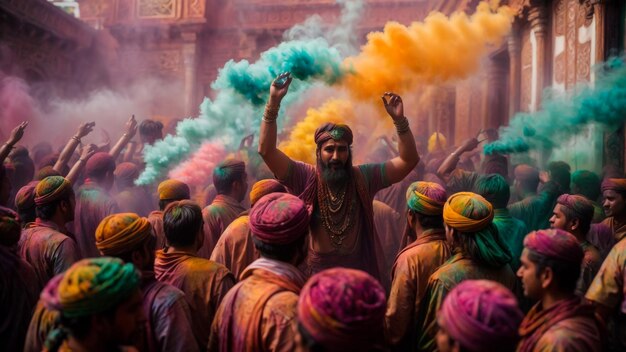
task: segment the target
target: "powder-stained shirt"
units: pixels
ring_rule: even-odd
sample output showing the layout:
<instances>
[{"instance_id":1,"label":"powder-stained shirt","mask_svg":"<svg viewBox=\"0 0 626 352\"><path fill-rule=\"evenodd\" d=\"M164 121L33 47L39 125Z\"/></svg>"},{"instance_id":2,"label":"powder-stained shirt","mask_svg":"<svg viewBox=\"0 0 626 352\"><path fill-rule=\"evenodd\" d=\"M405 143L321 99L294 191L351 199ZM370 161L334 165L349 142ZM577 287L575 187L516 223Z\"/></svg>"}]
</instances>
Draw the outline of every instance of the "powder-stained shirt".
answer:
<instances>
[{"instance_id":1,"label":"powder-stained shirt","mask_svg":"<svg viewBox=\"0 0 626 352\"><path fill-rule=\"evenodd\" d=\"M150 223L152 227L152 232L156 239L156 249L163 249L166 244L166 239L163 226L163 211L153 211L149 214L147 218Z\"/></svg>"},{"instance_id":2,"label":"powder-stained shirt","mask_svg":"<svg viewBox=\"0 0 626 352\"><path fill-rule=\"evenodd\" d=\"M504 208L505 209L495 209L494 214L493 223L497 228L500 238L511 252L512 258L510 265L515 273L520 266L520 259L523 248L523 241L525 237L529 232L525 223L518 219L512 217L509 213L508 209Z\"/></svg>"},{"instance_id":3,"label":"powder-stained shirt","mask_svg":"<svg viewBox=\"0 0 626 352\"><path fill-rule=\"evenodd\" d=\"M246 210L240 202L229 196L222 194L216 196L212 203L206 207L202 211L204 223L204 235L205 237L203 245L198 252L198 256L206 259L210 258L212 252L218 240L229 224L239 217L240 214Z\"/></svg>"},{"instance_id":4,"label":"powder-stained shirt","mask_svg":"<svg viewBox=\"0 0 626 352\"><path fill-rule=\"evenodd\" d=\"M579 297L583 297L599 270L602 264L602 258L600 253L595 246L587 241L583 241L581 245L584 254L581 266L581 274L576 286L576 293Z\"/></svg>"},{"instance_id":5,"label":"powder-stained shirt","mask_svg":"<svg viewBox=\"0 0 626 352\"><path fill-rule=\"evenodd\" d=\"M259 258L259 254L254 245L251 235L249 224L249 215L243 215L238 218L229 225L219 239L211 255L210 259L223 265L230 270L237 280L246 267Z\"/></svg>"},{"instance_id":6,"label":"powder-stained shirt","mask_svg":"<svg viewBox=\"0 0 626 352\"><path fill-rule=\"evenodd\" d=\"M108 193L108 192L93 182L87 182L77 191L74 223L75 237L81 256L85 258L100 257L100 254L95 244L95 231L102 220L109 215L120 212L118 206L114 199Z\"/></svg>"},{"instance_id":7,"label":"powder-stained shirt","mask_svg":"<svg viewBox=\"0 0 626 352\"><path fill-rule=\"evenodd\" d=\"M392 271L392 282L385 319L385 329L387 340L392 346L402 350L416 350L414 344L417 332L417 323L420 306L425 295L430 276L450 257L451 252L447 243L444 230L429 229L423 232L419 238L401 251L396 258Z\"/></svg>"},{"instance_id":8,"label":"powder-stained shirt","mask_svg":"<svg viewBox=\"0 0 626 352\"><path fill-rule=\"evenodd\" d=\"M53 222L44 220L37 218L35 222L27 224L26 228L22 230L21 238L18 244L19 255L34 268L37 277L39 287L43 288L52 277L63 272L81 258L77 246L73 239L60 232L58 227Z\"/></svg>"},{"instance_id":9,"label":"powder-stained shirt","mask_svg":"<svg viewBox=\"0 0 626 352\"><path fill-rule=\"evenodd\" d=\"M191 310L192 328L200 349L204 350L207 345L211 325L217 308L225 295L234 285L236 280L232 274L221 264L183 252L172 252L166 253L160 249L156 254L154 269L157 280L171 285L183 291L188 304Z\"/></svg>"},{"instance_id":10,"label":"powder-stained shirt","mask_svg":"<svg viewBox=\"0 0 626 352\"><path fill-rule=\"evenodd\" d=\"M489 280L497 282L514 292L519 292L517 278L508 264L498 268L492 267L482 264L477 263L468 258L465 258L461 253L457 253L435 271L429 279L425 297L420 308L420 316L418 320L418 331L420 331L417 343L418 349L422 351L432 351L436 350L436 345L435 338L438 330L437 319L437 314L447 294L457 285L464 280Z\"/></svg>"}]
</instances>

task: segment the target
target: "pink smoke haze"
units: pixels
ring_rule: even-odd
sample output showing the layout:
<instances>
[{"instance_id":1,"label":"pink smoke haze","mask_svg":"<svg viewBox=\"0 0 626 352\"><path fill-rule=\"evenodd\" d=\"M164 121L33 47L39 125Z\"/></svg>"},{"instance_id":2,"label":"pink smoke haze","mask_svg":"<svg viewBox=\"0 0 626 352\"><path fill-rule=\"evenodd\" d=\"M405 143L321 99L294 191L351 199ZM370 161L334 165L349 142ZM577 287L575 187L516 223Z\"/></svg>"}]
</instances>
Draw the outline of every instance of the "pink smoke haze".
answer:
<instances>
[{"instance_id":1,"label":"pink smoke haze","mask_svg":"<svg viewBox=\"0 0 626 352\"><path fill-rule=\"evenodd\" d=\"M203 187L212 182L212 174L216 164L222 161L225 157L227 152L221 143L213 141L203 143L199 150L194 153L191 158L179 165L169 173L169 177L184 182L193 187L196 186Z\"/></svg>"},{"instance_id":2,"label":"pink smoke haze","mask_svg":"<svg viewBox=\"0 0 626 352\"><path fill-rule=\"evenodd\" d=\"M29 93L29 88L26 82L19 78L5 75L0 72L0 137L4 140L8 137L12 129L18 125L23 121L30 121L40 115L38 111L34 100Z\"/></svg>"}]
</instances>

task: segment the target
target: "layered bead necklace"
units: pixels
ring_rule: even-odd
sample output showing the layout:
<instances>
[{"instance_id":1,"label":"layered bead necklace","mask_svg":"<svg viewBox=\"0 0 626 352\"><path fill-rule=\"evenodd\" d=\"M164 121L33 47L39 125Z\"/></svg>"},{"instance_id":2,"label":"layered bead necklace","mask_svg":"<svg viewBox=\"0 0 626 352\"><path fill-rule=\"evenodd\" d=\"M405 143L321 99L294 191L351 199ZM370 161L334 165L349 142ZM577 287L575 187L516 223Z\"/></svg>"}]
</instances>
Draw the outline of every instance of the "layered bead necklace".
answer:
<instances>
[{"instance_id":1,"label":"layered bead necklace","mask_svg":"<svg viewBox=\"0 0 626 352\"><path fill-rule=\"evenodd\" d=\"M322 222L330 237L331 242L334 247L338 248L342 246L343 242L347 236L348 230L352 227L356 200L354 199L351 185L351 181L346 183L339 192L333 193L329 186L318 177L318 201Z\"/></svg>"}]
</instances>

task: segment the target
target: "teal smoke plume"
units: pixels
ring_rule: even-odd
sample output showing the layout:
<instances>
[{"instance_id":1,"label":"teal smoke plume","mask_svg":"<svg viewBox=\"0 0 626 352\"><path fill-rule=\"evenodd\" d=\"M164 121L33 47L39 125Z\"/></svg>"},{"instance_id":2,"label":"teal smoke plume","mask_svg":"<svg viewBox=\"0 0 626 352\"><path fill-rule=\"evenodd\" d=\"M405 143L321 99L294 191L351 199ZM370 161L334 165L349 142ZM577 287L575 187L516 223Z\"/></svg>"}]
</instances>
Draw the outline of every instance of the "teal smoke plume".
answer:
<instances>
[{"instance_id":1,"label":"teal smoke plume","mask_svg":"<svg viewBox=\"0 0 626 352\"><path fill-rule=\"evenodd\" d=\"M626 121L626 65L623 58L612 58L595 68L595 84L581 84L564 94L551 90L545 90L542 105L543 109L537 112L516 114L508 126L500 129L500 139L483 147L485 154L499 153L504 154L525 152L538 149L551 150L584 131L586 127L592 124L598 124L610 129L615 128Z\"/></svg>"}]
</instances>

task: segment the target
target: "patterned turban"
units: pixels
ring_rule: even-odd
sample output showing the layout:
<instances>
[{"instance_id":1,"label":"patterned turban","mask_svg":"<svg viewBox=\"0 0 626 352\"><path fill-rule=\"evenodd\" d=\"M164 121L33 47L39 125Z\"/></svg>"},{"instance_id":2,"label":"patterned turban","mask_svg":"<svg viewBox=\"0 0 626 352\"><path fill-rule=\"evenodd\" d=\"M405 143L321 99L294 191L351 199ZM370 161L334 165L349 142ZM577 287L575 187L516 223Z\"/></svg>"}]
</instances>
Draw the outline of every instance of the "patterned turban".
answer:
<instances>
[{"instance_id":1,"label":"patterned turban","mask_svg":"<svg viewBox=\"0 0 626 352\"><path fill-rule=\"evenodd\" d=\"M353 141L353 133L349 126L342 124L326 123L316 129L314 137L315 142L318 147L325 142L331 139L336 141L341 140L347 141L348 145L352 145Z\"/></svg>"},{"instance_id":2,"label":"patterned turban","mask_svg":"<svg viewBox=\"0 0 626 352\"><path fill-rule=\"evenodd\" d=\"M268 194L273 193L286 193L287 191L284 185L278 181L274 179L264 179L256 182L252 187L250 194L250 201L251 207L262 197Z\"/></svg>"},{"instance_id":3,"label":"patterned turban","mask_svg":"<svg viewBox=\"0 0 626 352\"><path fill-rule=\"evenodd\" d=\"M124 264L119 258L102 257L96 258L84 259L74 264L63 274L59 274L49 281L41 294L41 299L49 310L60 311L64 317L77 318L101 313L114 308L128 298L139 288L140 280L140 274L131 263Z\"/></svg>"},{"instance_id":4,"label":"patterned turban","mask_svg":"<svg viewBox=\"0 0 626 352\"><path fill-rule=\"evenodd\" d=\"M46 177L53 176L63 176L59 172L54 169L53 166L46 166L38 170L37 174L35 175L35 179L38 181L45 179Z\"/></svg>"},{"instance_id":5,"label":"patterned turban","mask_svg":"<svg viewBox=\"0 0 626 352\"><path fill-rule=\"evenodd\" d=\"M160 183L158 187L159 200L177 200L190 199L190 190L187 184L177 180L173 179L169 179Z\"/></svg>"},{"instance_id":6,"label":"patterned turban","mask_svg":"<svg viewBox=\"0 0 626 352\"><path fill-rule=\"evenodd\" d=\"M306 234L309 224L310 217L304 202L297 197L287 193L271 193L264 196L257 201L250 213L249 224L253 237L267 244L282 245L289 244L294 242Z\"/></svg>"},{"instance_id":7,"label":"patterned turban","mask_svg":"<svg viewBox=\"0 0 626 352\"><path fill-rule=\"evenodd\" d=\"M608 178L603 181L601 187L602 192L606 191L607 190L612 190L618 192L626 192L626 178Z\"/></svg>"},{"instance_id":8,"label":"patterned turban","mask_svg":"<svg viewBox=\"0 0 626 352\"><path fill-rule=\"evenodd\" d=\"M107 172L115 170L115 161L112 156L107 153L103 152L98 152L88 159L85 168L85 173L87 177L102 176L106 174Z\"/></svg>"},{"instance_id":9,"label":"patterned turban","mask_svg":"<svg viewBox=\"0 0 626 352\"><path fill-rule=\"evenodd\" d=\"M35 196L34 201L37 206L49 204L62 199L72 192L72 187L69 181L67 181L63 176L51 176L44 179L38 183L35 189Z\"/></svg>"},{"instance_id":10,"label":"patterned turban","mask_svg":"<svg viewBox=\"0 0 626 352\"><path fill-rule=\"evenodd\" d=\"M427 149L429 153L433 153L443 151L447 148L447 141L446 137L442 134L438 132L434 132L430 137L429 136Z\"/></svg>"},{"instance_id":11,"label":"patterned turban","mask_svg":"<svg viewBox=\"0 0 626 352\"><path fill-rule=\"evenodd\" d=\"M459 342L463 350L479 352L484 351L498 351L513 350L518 340L518 329L523 317L523 313L519 308L515 296L505 287L498 283L486 280L467 280L462 282L450 291L445 298L438 315L438 323L448 334L453 339Z\"/></svg>"},{"instance_id":12,"label":"patterned turban","mask_svg":"<svg viewBox=\"0 0 626 352\"><path fill-rule=\"evenodd\" d=\"M437 183L419 181L410 185L407 194L407 205L410 210L426 215L432 216L441 215L443 211L443 207L446 201L447 197L445 189Z\"/></svg>"},{"instance_id":13,"label":"patterned turban","mask_svg":"<svg viewBox=\"0 0 626 352\"><path fill-rule=\"evenodd\" d=\"M533 231L526 236L523 243L526 248L544 256L562 261L568 262L577 265L581 264L583 257L583 251L576 237L565 231L558 229L543 230Z\"/></svg>"},{"instance_id":14,"label":"patterned turban","mask_svg":"<svg viewBox=\"0 0 626 352\"><path fill-rule=\"evenodd\" d=\"M32 181L24 186L20 188L15 197L15 206L18 211L21 211L34 208L35 206L35 189L39 182L37 181Z\"/></svg>"},{"instance_id":15,"label":"patterned turban","mask_svg":"<svg viewBox=\"0 0 626 352\"><path fill-rule=\"evenodd\" d=\"M112 256L117 256L130 251L136 248L146 240L151 234L152 229L148 220L133 213L120 213L107 216L100 223L95 232L96 246L103 255Z\"/></svg>"},{"instance_id":16,"label":"patterned turban","mask_svg":"<svg viewBox=\"0 0 626 352\"><path fill-rule=\"evenodd\" d=\"M139 168L134 163L130 162L123 162L116 167L114 174L118 183L125 186L132 185L135 179L139 176L140 172Z\"/></svg>"},{"instance_id":17,"label":"patterned turban","mask_svg":"<svg viewBox=\"0 0 626 352\"><path fill-rule=\"evenodd\" d=\"M299 322L305 330L315 342L330 350L365 350L380 342L381 338L386 307L385 291L379 282L363 271L343 268L333 268L321 272L311 277L300 293L297 311Z\"/></svg>"},{"instance_id":18,"label":"patterned turban","mask_svg":"<svg viewBox=\"0 0 626 352\"><path fill-rule=\"evenodd\" d=\"M595 211L592 202L580 195L563 194L557 198L557 203L567 208L575 214L581 221L586 222L590 222L593 218Z\"/></svg>"},{"instance_id":19,"label":"patterned turban","mask_svg":"<svg viewBox=\"0 0 626 352\"><path fill-rule=\"evenodd\" d=\"M488 201L481 196L477 194L469 192L460 192L451 196L444 205L443 214L444 222L450 227L464 233L472 233L484 229L490 225L494 216L493 207Z\"/></svg>"}]
</instances>

